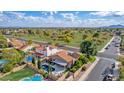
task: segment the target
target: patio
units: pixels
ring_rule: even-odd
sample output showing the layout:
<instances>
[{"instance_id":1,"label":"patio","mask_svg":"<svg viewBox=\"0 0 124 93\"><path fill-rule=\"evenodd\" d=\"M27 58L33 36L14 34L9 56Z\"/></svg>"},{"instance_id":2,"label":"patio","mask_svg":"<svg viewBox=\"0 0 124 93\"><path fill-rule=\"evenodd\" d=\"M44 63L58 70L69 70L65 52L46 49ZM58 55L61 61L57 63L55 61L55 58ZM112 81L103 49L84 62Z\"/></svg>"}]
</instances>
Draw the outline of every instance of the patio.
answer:
<instances>
[{"instance_id":1,"label":"patio","mask_svg":"<svg viewBox=\"0 0 124 93\"><path fill-rule=\"evenodd\" d=\"M41 66L44 65L50 66L56 70L52 71L53 74L57 76L62 74L65 70L66 68L55 63L50 64L44 61L44 62L41 63Z\"/></svg>"}]
</instances>

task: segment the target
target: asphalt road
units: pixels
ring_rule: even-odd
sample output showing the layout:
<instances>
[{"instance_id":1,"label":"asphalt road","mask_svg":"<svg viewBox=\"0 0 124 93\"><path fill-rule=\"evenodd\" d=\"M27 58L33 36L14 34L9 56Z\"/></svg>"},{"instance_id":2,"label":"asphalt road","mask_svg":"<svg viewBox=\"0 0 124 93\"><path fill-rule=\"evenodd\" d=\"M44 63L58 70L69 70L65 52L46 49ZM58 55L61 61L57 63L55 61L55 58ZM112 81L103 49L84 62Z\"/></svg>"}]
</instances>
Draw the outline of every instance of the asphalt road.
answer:
<instances>
[{"instance_id":1,"label":"asphalt road","mask_svg":"<svg viewBox=\"0 0 124 93\"><path fill-rule=\"evenodd\" d=\"M108 49L104 49L106 50L104 52L100 54L100 60L99 61L94 68L90 73L87 78L86 81L102 81L104 77L102 74L103 73L105 72L103 71L107 71L105 70L111 67L111 64L116 63L116 60L114 58L117 56L119 47L115 47L115 43L119 43L120 41L118 36L115 36L113 40L115 42L111 42L108 46Z\"/></svg>"}]
</instances>

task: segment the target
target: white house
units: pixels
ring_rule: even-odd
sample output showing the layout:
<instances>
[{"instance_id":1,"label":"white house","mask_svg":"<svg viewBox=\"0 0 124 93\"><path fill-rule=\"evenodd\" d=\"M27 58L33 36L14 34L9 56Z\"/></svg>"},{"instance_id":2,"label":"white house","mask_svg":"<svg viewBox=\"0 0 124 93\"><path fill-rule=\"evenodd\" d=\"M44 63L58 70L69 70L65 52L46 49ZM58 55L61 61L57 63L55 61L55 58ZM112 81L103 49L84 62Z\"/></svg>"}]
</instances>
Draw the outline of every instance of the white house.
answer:
<instances>
[{"instance_id":1,"label":"white house","mask_svg":"<svg viewBox=\"0 0 124 93\"><path fill-rule=\"evenodd\" d=\"M47 57L48 56L54 55L55 54L61 50L59 49L58 48L54 46L50 46L49 44L49 46L41 45L37 47L36 48L35 52L39 54L41 54Z\"/></svg>"}]
</instances>

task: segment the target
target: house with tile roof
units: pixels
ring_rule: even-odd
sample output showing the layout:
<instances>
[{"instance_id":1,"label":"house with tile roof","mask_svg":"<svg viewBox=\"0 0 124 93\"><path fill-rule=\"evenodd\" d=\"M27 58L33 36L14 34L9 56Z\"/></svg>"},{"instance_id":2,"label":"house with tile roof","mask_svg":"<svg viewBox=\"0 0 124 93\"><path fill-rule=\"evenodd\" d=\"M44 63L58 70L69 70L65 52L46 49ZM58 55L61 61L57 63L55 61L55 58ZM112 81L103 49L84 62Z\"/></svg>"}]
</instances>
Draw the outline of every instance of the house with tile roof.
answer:
<instances>
[{"instance_id":1,"label":"house with tile roof","mask_svg":"<svg viewBox=\"0 0 124 93\"><path fill-rule=\"evenodd\" d=\"M9 41L13 47L17 48L16 49L20 48L25 45L25 42L22 41L14 38L10 38L12 39L9 39Z\"/></svg>"},{"instance_id":2,"label":"house with tile roof","mask_svg":"<svg viewBox=\"0 0 124 93\"><path fill-rule=\"evenodd\" d=\"M59 49L55 46L47 45L49 46L43 45L37 45L35 49L35 52L36 56L40 57L44 57L42 56L47 57L53 55L60 51L60 49Z\"/></svg>"},{"instance_id":3,"label":"house with tile roof","mask_svg":"<svg viewBox=\"0 0 124 93\"><path fill-rule=\"evenodd\" d=\"M18 50L20 50L26 52L33 48L33 46L31 45L27 45L25 41L23 41L13 38L9 39L8 40L8 41L12 46Z\"/></svg>"},{"instance_id":4,"label":"house with tile roof","mask_svg":"<svg viewBox=\"0 0 124 93\"><path fill-rule=\"evenodd\" d=\"M63 50L64 51L61 51L57 53L54 55L50 56L50 58L52 61L54 63L60 66L65 67L70 67L74 64L77 59L74 57L70 55L69 54L67 51Z\"/></svg>"}]
</instances>

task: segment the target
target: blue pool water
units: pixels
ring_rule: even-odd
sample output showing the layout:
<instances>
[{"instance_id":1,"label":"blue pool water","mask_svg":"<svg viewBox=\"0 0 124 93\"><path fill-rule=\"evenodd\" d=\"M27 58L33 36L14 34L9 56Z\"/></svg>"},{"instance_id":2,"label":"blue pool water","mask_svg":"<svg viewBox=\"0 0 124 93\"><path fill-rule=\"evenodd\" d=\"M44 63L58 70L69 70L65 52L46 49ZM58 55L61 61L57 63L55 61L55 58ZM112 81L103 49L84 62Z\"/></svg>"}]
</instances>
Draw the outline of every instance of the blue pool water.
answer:
<instances>
[{"instance_id":1,"label":"blue pool water","mask_svg":"<svg viewBox=\"0 0 124 93\"><path fill-rule=\"evenodd\" d=\"M55 71L55 68L51 67L50 67L47 65L41 65L41 68L48 72L50 68L52 70L50 71Z\"/></svg>"},{"instance_id":2,"label":"blue pool water","mask_svg":"<svg viewBox=\"0 0 124 93\"><path fill-rule=\"evenodd\" d=\"M41 75L37 74L34 76L33 76L22 79L22 81L43 81L43 77Z\"/></svg>"},{"instance_id":3,"label":"blue pool water","mask_svg":"<svg viewBox=\"0 0 124 93\"><path fill-rule=\"evenodd\" d=\"M0 64L4 64L8 62L7 60L2 59L1 61L0 59Z\"/></svg>"},{"instance_id":4,"label":"blue pool water","mask_svg":"<svg viewBox=\"0 0 124 93\"><path fill-rule=\"evenodd\" d=\"M33 57L32 56L28 56L27 58L26 56L26 62L32 62Z\"/></svg>"}]
</instances>

